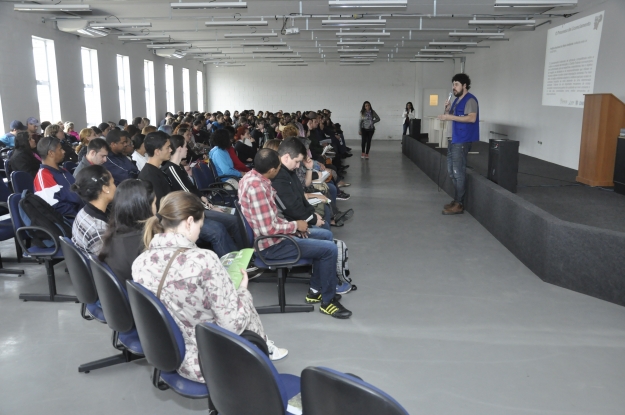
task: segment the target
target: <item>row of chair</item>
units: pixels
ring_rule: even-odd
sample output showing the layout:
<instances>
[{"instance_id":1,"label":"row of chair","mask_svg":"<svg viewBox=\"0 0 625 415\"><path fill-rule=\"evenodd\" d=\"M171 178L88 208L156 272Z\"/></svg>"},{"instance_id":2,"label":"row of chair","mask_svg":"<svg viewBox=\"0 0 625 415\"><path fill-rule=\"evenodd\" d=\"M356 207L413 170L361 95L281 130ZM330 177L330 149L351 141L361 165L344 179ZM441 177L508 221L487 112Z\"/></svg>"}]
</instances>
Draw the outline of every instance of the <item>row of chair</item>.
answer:
<instances>
[{"instance_id":1,"label":"row of chair","mask_svg":"<svg viewBox=\"0 0 625 415\"><path fill-rule=\"evenodd\" d=\"M266 346L262 340L253 343L247 339L213 324L201 324L195 327L201 368L206 384L195 382L182 377L176 372L185 357L185 345L182 333L164 305L153 293L134 281L126 281L126 288L106 265L93 256L88 257L67 238L60 238L72 282L82 303L81 314L83 318L106 322L113 331L113 346L123 352L116 356L81 365L78 372L85 372L145 357L154 368L152 384L162 390L170 388L182 396L195 399L209 399L209 410L213 413L252 415L288 414L288 401L301 392L303 405L307 414L403 414L408 414L392 397L356 377L325 368L306 368L301 378L293 375L279 374L266 354Z\"/></svg>"}]
</instances>

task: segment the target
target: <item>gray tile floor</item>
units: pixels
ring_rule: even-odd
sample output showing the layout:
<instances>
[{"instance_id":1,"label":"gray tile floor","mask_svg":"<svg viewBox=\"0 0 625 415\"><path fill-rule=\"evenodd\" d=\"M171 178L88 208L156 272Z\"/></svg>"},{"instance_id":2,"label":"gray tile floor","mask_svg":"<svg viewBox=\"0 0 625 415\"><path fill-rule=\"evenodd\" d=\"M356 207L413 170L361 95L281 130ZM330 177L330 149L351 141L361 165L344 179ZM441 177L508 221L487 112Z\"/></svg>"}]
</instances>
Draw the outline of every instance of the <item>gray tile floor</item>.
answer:
<instances>
[{"instance_id":1,"label":"gray tile floor","mask_svg":"<svg viewBox=\"0 0 625 415\"><path fill-rule=\"evenodd\" d=\"M334 233L349 244L351 273L360 290L346 296L343 303L355 313L349 321L340 321L321 315L316 309L314 313L261 316L268 334L278 345L290 349L290 356L276 364L280 372L298 374L308 365L321 365L354 373L393 395L412 414L625 414L625 358L625 308L541 282L468 214L454 217L441 217L441 206L451 199L401 154L398 142L374 142L370 162L349 158L352 200L340 203L357 211L352 221ZM150 366L141 361L78 375L77 365L113 354L108 327L80 319L78 304L23 303L17 299L18 293L46 291L44 266L9 262L15 255L10 242L1 245L5 268L22 267L28 271L22 278L0 275L0 414L156 414L206 413L206 402L186 400L169 391L158 391L150 385ZM276 301L272 284L250 284L258 306ZM286 293L290 302L302 303L306 285L289 283ZM59 293L73 292L62 263L57 266Z\"/></svg>"}]
</instances>

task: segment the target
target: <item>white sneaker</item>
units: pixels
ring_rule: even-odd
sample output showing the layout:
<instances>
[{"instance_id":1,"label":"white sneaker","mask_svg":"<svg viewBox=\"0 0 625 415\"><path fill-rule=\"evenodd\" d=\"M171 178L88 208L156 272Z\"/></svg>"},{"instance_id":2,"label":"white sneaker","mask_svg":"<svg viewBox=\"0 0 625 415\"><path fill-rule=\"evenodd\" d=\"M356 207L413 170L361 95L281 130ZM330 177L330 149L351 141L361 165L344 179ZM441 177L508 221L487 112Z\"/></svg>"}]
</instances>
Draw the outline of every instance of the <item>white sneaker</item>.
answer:
<instances>
[{"instance_id":1,"label":"white sneaker","mask_svg":"<svg viewBox=\"0 0 625 415\"><path fill-rule=\"evenodd\" d=\"M287 356L288 354L288 350L283 348L276 347L273 341L268 339L266 343L267 343L269 354L270 360L275 361L280 360Z\"/></svg>"}]
</instances>

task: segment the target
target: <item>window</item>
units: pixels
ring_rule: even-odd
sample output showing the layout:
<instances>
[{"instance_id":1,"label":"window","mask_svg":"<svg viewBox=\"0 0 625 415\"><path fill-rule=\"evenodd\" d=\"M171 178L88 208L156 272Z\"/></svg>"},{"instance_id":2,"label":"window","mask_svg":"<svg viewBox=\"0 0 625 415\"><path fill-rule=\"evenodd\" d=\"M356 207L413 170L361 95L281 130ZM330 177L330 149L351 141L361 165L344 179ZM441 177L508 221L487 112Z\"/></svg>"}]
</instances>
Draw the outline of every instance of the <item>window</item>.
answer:
<instances>
[{"instance_id":1,"label":"window","mask_svg":"<svg viewBox=\"0 0 625 415\"><path fill-rule=\"evenodd\" d=\"M186 67L182 69L183 91L183 100L184 108L183 110L188 113L191 109L190 108L190 86L189 71Z\"/></svg>"},{"instance_id":2,"label":"window","mask_svg":"<svg viewBox=\"0 0 625 415\"><path fill-rule=\"evenodd\" d=\"M3 132L8 131L8 128L6 127L5 126L3 117L1 100L0 98L0 134L5 133Z\"/></svg>"},{"instance_id":3,"label":"window","mask_svg":"<svg viewBox=\"0 0 625 415\"><path fill-rule=\"evenodd\" d=\"M174 85L173 66L165 64L166 86L166 101L167 111L172 113L176 111L175 107L174 96Z\"/></svg>"},{"instance_id":4,"label":"window","mask_svg":"<svg viewBox=\"0 0 625 415\"><path fill-rule=\"evenodd\" d=\"M150 119L154 124L156 121L155 99L154 74L154 66L152 61L148 60L144 60L144 73L145 91L146 113L146 117Z\"/></svg>"},{"instance_id":5,"label":"window","mask_svg":"<svg viewBox=\"0 0 625 415\"><path fill-rule=\"evenodd\" d=\"M129 121L130 123L133 118L132 113L131 87L130 82L129 60L128 56L117 55L117 63L118 85L120 108L120 117Z\"/></svg>"},{"instance_id":6,"label":"window","mask_svg":"<svg viewBox=\"0 0 625 415\"><path fill-rule=\"evenodd\" d=\"M102 120L100 97L99 78L97 55L97 50L82 47L81 50L83 76L84 92L86 108L86 117L88 125L98 125Z\"/></svg>"},{"instance_id":7,"label":"window","mask_svg":"<svg viewBox=\"0 0 625 415\"><path fill-rule=\"evenodd\" d=\"M34 62L37 88L37 92L39 104L39 116L41 121L46 121L55 122L62 119L61 116L59 95L58 82L55 57L54 41L32 36Z\"/></svg>"},{"instance_id":8,"label":"window","mask_svg":"<svg viewBox=\"0 0 625 415\"><path fill-rule=\"evenodd\" d=\"M201 112L205 111L204 110L204 105L203 84L203 75L201 71L197 71L197 110Z\"/></svg>"}]
</instances>

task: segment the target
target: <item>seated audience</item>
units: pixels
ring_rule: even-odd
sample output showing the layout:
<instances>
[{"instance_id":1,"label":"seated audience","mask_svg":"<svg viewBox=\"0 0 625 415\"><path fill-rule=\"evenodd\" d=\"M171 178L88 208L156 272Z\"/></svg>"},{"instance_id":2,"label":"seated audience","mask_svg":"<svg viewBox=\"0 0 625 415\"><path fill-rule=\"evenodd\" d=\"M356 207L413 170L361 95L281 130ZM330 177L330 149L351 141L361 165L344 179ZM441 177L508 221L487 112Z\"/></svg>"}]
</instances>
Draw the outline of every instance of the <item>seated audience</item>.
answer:
<instances>
[{"instance_id":1,"label":"seated audience","mask_svg":"<svg viewBox=\"0 0 625 415\"><path fill-rule=\"evenodd\" d=\"M129 179L122 182L117 188L113 199L108 227L102 239L102 247L98 256L99 260L105 262L111 269L120 281L132 280L132 262L144 251L143 238L144 222L156 214L156 198L150 182L134 179Z\"/></svg>"},{"instance_id":2,"label":"seated audience","mask_svg":"<svg viewBox=\"0 0 625 415\"><path fill-rule=\"evenodd\" d=\"M242 212L252 228L255 237L283 234L302 237L296 238L302 257L313 259L313 269L309 291L305 298L308 303L320 303L320 312L336 318L345 319L350 317L352 313L339 302L341 296L336 294L337 278L336 270L338 252L330 233L323 229L308 230L308 224L305 220L288 221L279 217L275 199L276 193L271 184L271 179L276 177L282 166L278 153L270 149L261 149L254 159L255 168L242 178L238 191ZM260 241L259 248L268 260L291 258L297 256L297 247L283 239L269 238ZM301 154L292 161L296 165L304 158ZM324 239L314 239L316 237Z\"/></svg>"},{"instance_id":3,"label":"seated audience","mask_svg":"<svg viewBox=\"0 0 625 415\"><path fill-rule=\"evenodd\" d=\"M107 138L109 132L112 130L109 123L103 122L98 125L98 129L99 129L101 133L100 138L102 138L106 139L106 136Z\"/></svg>"},{"instance_id":4,"label":"seated audience","mask_svg":"<svg viewBox=\"0 0 625 415\"><path fill-rule=\"evenodd\" d=\"M246 127L239 127L235 134L235 142L234 147L238 158L242 163L247 164L253 163L254 157L258 149L258 141L251 137L249 129Z\"/></svg>"},{"instance_id":5,"label":"seated audience","mask_svg":"<svg viewBox=\"0 0 625 415\"><path fill-rule=\"evenodd\" d=\"M36 147L35 140L29 135L27 131L19 131L15 139L15 149L9 161L10 168L14 171L23 171L29 173L34 178L39 170L41 163L40 157L33 152Z\"/></svg>"},{"instance_id":6,"label":"seated audience","mask_svg":"<svg viewBox=\"0 0 625 415\"><path fill-rule=\"evenodd\" d=\"M102 165L107 161L107 157L109 152L109 147L105 140L100 138L98 138L90 141L87 147L87 151L86 155L82 159L74 171L73 175L76 178L79 172L86 167L93 165Z\"/></svg>"},{"instance_id":7,"label":"seated audience","mask_svg":"<svg viewBox=\"0 0 625 415\"><path fill-rule=\"evenodd\" d=\"M72 136L72 142L76 142L80 141L80 137L78 132L75 131L74 127L74 123L69 121L64 123L64 127L66 135L68 135Z\"/></svg>"},{"instance_id":8,"label":"seated audience","mask_svg":"<svg viewBox=\"0 0 625 415\"><path fill-rule=\"evenodd\" d=\"M35 193L53 207L63 216L75 216L84 205L77 194L71 191L71 186L75 181L74 177L65 169L58 165L64 160L64 152L60 140L56 137L48 136L39 140L37 147L37 151L42 158L42 163L39 170L34 179L34 187Z\"/></svg>"},{"instance_id":9,"label":"seated audience","mask_svg":"<svg viewBox=\"0 0 625 415\"><path fill-rule=\"evenodd\" d=\"M139 174L139 171L133 162L128 158L126 153L132 148L127 132L122 133L122 131L112 130L107 135L106 140L110 151L104 164L104 166L113 176L116 185L118 185L124 180L131 178L137 178Z\"/></svg>"},{"instance_id":10,"label":"seated audience","mask_svg":"<svg viewBox=\"0 0 625 415\"><path fill-rule=\"evenodd\" d=\"M233 178L223 177L221 181L229 183L237 189L238 184L236 178L242 177L242 173L234 168L233 160L228 152L228 148L232 148L231 140L228 131L221 129L212 134L212 139L215 147L213 147L209 153L210 159L216 169L218 176L233 176Z\"/></svg>"},{"instance_id":11,"label":"seated audience","mask_svg":"<svg viewBox=\"0 0 625 415\"><path fill-rule=\"evenodd\" d=\"M98 137L98 136L92 128L85 128L80 131L79 138L80 144L76 147L75 151L78 155L79 163L85 155L87 151L87 147L90 141Z\"/></svg>"},{"instance_id":12,"label":"seated audience","mask_svg":"<svg viewBox=\"0 0 625 415\"><path fill-rule=\"evenodd\" d=\"M102 238L107 228L108 218L106 211L109 204L114 198L116 186L111 175L105 168L100 165L94 165L83 168L76 177L76 181L71 188L82 200L85 204L83 208L77 214L72 227L72 240L75 245L87 252L98 255L102 247Z\"/></svg>"},{"instance_id":13,"label":"seated audience","mask_svg":"<svg viewBox=\"0 0 625 415\"><path fill-rule=\"evenodd\" d=\"M26 131L27 129L21 121L15 120L10 123L10 131L1 137L0 138L0 143L5 147L11 148L15 147L15 139L18 133L22 131Z\"/></svg>"},{"instance_id":14,"label":"seated audience","mask_svg":"<svg viewBox=\"0 0 625 415\"><path fill-rule=\"evenodd\" d=\"M131 157L135 163L139 171L141 171L147 161L148 158L146 154L144 143L145 135L138 133L133 136L131 140L133 145L134 151Z\"/></svg>"},{"instance_id":15,"label":"seated audience","mask_svg":"<svg viewBox=\"0 0 625 415\"><path fill-rule=\"evenodd\" d=\"M251 293L247 290L248 280L246 272L238 290L234 285L230 277L217 256L212 252L198 248L195 244L198 238L204 217L204 209L199 199L193 194L182 192L174 192L165 197L156 216L148 220L145 227L144 244L149 248L134 261L132 268L133 279L157 295L162 277L164 281L159 297L182 331L186 347L185 359L177 371L182 376L191 380L200 382L204 382L198 361L198 352L195 334L195 325L206 322L216 324L239 335L245 330L253 331L266 341L272 360L279 360L287 355L289 351L277 347L266 336L259 316L255 309Z\"/></svg>"},{"instance_id":16,"label":"seated audience","mask_svg":"<svg viewBox=\"0 0 625 415\"><path fill-rule=\"evenodd\" d=\"M74 162L78 162L78 156L69 142L66 138L66 136L61 126L57 124L52 124L45 128L44 135L50 137L55 137L59 139L61 146L64 151L64 158L62 162L70 161Z\"/></svg>"}]
</instances>

